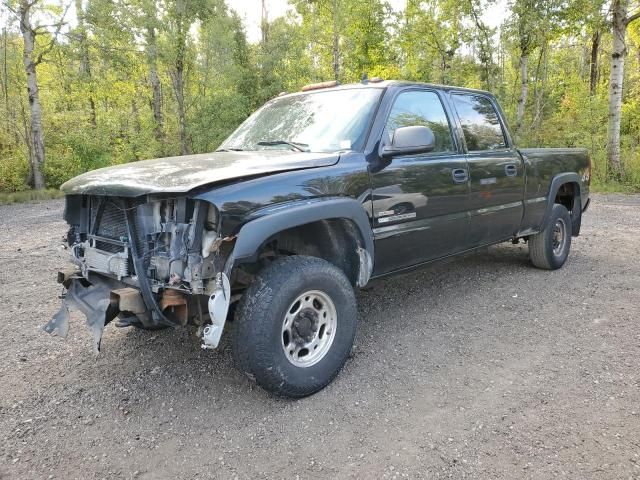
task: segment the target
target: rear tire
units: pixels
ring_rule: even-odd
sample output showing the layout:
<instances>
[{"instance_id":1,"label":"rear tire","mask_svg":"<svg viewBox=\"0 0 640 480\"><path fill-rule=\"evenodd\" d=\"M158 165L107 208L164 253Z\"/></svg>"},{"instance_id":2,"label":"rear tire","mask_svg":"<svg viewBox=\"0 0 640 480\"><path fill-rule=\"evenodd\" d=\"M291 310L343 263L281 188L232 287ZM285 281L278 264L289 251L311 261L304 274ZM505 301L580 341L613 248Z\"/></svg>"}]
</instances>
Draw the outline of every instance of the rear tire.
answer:
<instances>
[{"instance_id":1,"label":"rear tire","mask_svg":"<svg viewBox=\"0 0 640 480\"><path fill-rule=\"evenodd\" d=\"M310 395L320 390L330 383L340 371L348 357L355 337L357 318L356 300L352 286L343 272L327 261L315 257L291 256L277 259L259 273L244 294L239 304L233 327L233 352L237 367L246 373L266 390L282 396L298 398Z\"/></svg>"},{"instance_id":2,"label":"rear tire","mask_svg":"<svg viewBox=\"0 0 640 480\"><path fill-rule=\"evenodd\" d=\"M552 270L558 269L563 266L569 254L570 250L572 234L572 225L570 215L566 207L560 204L554 204L552 208L551 214L545 227L542 231L529 237L529 254L532 264L538 268Z\"/></svg>"}]
</instances>

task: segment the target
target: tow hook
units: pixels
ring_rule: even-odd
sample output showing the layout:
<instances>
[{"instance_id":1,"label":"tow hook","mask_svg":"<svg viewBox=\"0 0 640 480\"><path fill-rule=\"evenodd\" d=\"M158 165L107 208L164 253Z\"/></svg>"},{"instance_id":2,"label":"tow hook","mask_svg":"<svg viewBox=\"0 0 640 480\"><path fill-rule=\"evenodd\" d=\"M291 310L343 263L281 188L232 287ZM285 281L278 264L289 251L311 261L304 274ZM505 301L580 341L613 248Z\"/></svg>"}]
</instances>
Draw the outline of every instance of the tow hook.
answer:
<instances>
[{"instance_id":1,"label":"tow hook","mask_svg":"<svg viewBox=\"0 0 640 480\"><path fill-rule=\"evenodd\" d=\"M215 289L209 298L208 303L208 309L211 320L211 325L204 327L202 339L203 341L202 349L216 349L223 331L231 299L230 284L228 277L225 273L221 272L216 275L216 284Z\"/></svg>"}]
</instances>

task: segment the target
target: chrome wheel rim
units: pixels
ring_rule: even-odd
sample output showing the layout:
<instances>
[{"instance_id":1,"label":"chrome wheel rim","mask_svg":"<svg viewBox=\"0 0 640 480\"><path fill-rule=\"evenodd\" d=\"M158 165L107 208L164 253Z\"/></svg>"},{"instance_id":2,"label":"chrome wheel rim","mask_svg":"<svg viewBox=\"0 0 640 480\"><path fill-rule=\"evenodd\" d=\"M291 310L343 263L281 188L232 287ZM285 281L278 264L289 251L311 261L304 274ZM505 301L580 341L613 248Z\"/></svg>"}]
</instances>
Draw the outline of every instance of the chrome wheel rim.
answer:
<instances>
[{"instance_id":1,"label":"chrome wheel rim","mask_svg":"<svg viewBox=\"0 0 640 480\"><path fill-rule=\"evenodd\" d=\"M287 360L292 364L298 367L309 367L317 363L324 358L331 346L336 333L337 321L337 315L334 303L326 293L318 290L312 290L299 295L291 304L284 317L281 335L281 343Z\"/></svg>"},{"instance_id":2,"label":"chrome wheel rim","mask_svg":"<svg viewBox=\"0 0 640 480\"><path fill-rule=\"evenodd\" d=\"M552 242L553 246L553 251L554 255L559 256L563 253L565 243L566 239L566 225L563 219L558 219L554 226Z\"/></svg>"}]
</instances>

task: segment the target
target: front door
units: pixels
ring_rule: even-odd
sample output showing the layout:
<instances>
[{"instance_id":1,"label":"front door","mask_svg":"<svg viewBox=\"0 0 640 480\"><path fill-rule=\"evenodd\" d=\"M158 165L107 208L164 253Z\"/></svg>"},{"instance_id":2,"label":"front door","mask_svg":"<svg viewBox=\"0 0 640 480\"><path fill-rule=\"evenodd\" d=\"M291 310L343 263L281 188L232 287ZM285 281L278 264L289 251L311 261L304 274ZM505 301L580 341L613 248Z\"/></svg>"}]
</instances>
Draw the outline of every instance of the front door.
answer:
<instances>
[{"instance_id":1,"label":"front door","mask_svg":"<svg viewBox=\"0 0 640 480\"><path fill-rule=\"evenodd\" d=\"M478 94L456 93L450 95L460 121L468 153L467 159L469 167L470 183L470 228L466 240L471 247L501 241L509 238L517 232L521 224L523 212L523 198L525 182L524 167L520 155L510 143L495 106L489 97Z\"/></svg>"},{"instance_id":2,"label":"front door","mask_svg":"<svg viewBox=\"0 0 640 480\"><path fill-rule=\"evenodd\" d=\"M396 156L380 170L371 172L374 235L376 244L375 255L376 274L381 274L451 254L461 250L459 242L468 226L468 172L466 159L456 146L448 118L439 95L433 91L422 89L402 91L396 98L389 115L383 135L390 141L396 128L400 127L422 125L431 128L435 137L435 149L427 154Z\"/></svg>"}]
</instances>

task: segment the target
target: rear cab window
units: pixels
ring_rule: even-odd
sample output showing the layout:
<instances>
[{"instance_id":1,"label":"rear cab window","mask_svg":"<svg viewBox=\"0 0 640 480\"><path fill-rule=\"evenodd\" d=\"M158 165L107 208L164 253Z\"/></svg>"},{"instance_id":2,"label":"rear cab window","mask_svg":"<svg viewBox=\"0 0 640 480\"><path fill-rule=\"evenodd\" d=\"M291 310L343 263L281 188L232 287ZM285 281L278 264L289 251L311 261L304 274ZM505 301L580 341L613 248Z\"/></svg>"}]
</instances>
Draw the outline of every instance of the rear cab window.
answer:
<instances>
[{"instance_id":1,"label":"rear cab window","mask_svg":"<svg viewBox=\"0 0 640 480\"><path fill-rule=\"evenodd\" d=\"M491 101L486 97L479 95L471 94L453 93L451 97L460 121L468 151L471 152L506 149L507 143L499 115Z\"/></svg>"}]
</instances>

